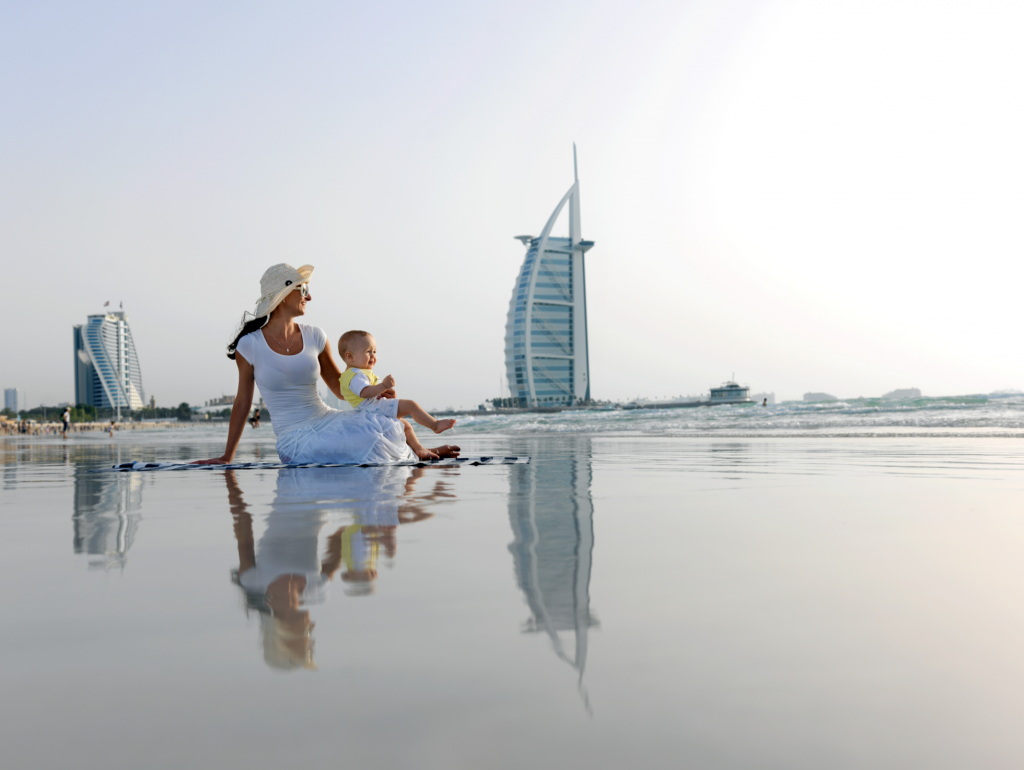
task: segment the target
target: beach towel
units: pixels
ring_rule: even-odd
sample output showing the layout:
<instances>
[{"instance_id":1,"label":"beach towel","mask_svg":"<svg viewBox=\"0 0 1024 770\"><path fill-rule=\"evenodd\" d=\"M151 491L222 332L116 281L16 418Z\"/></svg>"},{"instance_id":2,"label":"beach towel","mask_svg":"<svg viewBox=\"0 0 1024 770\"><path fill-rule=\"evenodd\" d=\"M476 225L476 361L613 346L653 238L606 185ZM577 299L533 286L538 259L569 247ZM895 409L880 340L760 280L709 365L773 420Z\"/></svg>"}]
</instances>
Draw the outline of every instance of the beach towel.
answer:
<instances>
[{"instance_id":1,"label":"beach towel","mask_svg":"<svg viewBox=\"0 0 1024 770\"><path fill-rule=\"evenodd\" d=\"M380 463L337 463L307 464L266 462L262 463L236 463L220 465L201 465L184 463L128 461L92 472L186 471L191 470L267 470L291 468L414 466L419 467L446 467L470 465L499 465L528 464L531 458L527 456L509 457L487 456L489 457L470 457L444 458L433 460L408 460Z\"/></svg>"}]
</instances>

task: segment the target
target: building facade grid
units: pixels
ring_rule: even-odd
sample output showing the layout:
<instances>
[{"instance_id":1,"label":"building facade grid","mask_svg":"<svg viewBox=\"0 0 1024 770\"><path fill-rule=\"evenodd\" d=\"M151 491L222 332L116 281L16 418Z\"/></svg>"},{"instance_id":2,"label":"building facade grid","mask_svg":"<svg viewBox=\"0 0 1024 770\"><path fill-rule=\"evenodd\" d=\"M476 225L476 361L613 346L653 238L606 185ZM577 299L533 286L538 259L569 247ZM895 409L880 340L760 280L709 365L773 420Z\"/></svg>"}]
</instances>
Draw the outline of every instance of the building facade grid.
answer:
<instances>
[{"instance_id":1,"label":"building facade grid","mask_svg":"<svg viewBox=\"0 0 1024 770\"><path fill-rule=\"evenodd\" d=\"M88 316L87 324L74 326L74 355L76 403L103 408L141 409L146 402L138 356L126 314L122 311Z\"/></svg>"},{"instance_id":2,"label":"building facade grid","mask_svg":"<svg viewBox=\"0 0 1024 770\"><path fill-rule=\"evenodd\" d=\"M527 248L513 291L507 319L505 344L507 381L513 404L520 406L555 406L588 403L590 398L584 267L584 255L594 244L581 239L580 232L579 184L578 177L549 219L539 237L520 236ZM569 237L551 237L550 232L566 204L569 212Z\"/></svg>"}]
</instances>

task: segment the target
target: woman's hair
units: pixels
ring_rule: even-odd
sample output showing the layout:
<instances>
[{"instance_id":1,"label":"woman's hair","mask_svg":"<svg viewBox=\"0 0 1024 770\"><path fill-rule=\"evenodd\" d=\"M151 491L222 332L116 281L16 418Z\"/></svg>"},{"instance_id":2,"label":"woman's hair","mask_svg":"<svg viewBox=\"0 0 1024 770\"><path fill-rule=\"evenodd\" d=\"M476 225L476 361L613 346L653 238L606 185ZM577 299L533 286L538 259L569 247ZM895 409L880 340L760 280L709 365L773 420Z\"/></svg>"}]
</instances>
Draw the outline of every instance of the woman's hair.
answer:
<instances>
[{"instance_id":1,"label":"woman's hair","mask_svg":"<svg viewBox=\"0 0 1024 770\"><path fill-rule=\"evenodd\" d=\"M255 318L248 321L245 320L245 315L243 315L242 324L235 338L227 347L227 357L234 361L236 357L236 348L241 338L263 327L269 321L269 314Z\"/></svg>"}]
</instances>

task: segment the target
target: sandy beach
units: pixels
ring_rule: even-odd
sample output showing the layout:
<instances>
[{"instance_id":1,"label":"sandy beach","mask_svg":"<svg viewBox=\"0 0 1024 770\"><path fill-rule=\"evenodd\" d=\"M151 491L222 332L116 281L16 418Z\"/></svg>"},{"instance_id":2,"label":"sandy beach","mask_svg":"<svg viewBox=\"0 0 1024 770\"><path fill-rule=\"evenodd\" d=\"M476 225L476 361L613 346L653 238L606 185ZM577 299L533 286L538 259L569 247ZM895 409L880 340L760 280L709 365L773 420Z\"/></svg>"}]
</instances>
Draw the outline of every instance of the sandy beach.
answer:
<instances>
[{"instance_id":1,"label":"sandy beach","mask_svg":"<svg viewBox=\"0 0 1024 770\"><path fill-rule=\"evenodd\" d=\"M596 767L1012 767L1024 760L1013 717L1021 710L1024 572L1017 557L1024 530L1017 514L1024 444L1016 437L730 438L575 435L460 435L468 454L532 455L531 466L411 470L406 468L128 474L88 472L125 459L192 459L212 454L223 436L214 429L135 433L111 440L5 439L1 442L0 576L9 587L1 669L4 750L31 766L160 767L218 763L258 768L310 762L334 752L355 766L504 767L563 764ZM290 608L252 582L250 568L298 558L309 562L300 601ZM272 434L248 432L239 460L273 459ZM110 711L119 713L116 740L107 728Z\"/></svg>"}]
</instances>

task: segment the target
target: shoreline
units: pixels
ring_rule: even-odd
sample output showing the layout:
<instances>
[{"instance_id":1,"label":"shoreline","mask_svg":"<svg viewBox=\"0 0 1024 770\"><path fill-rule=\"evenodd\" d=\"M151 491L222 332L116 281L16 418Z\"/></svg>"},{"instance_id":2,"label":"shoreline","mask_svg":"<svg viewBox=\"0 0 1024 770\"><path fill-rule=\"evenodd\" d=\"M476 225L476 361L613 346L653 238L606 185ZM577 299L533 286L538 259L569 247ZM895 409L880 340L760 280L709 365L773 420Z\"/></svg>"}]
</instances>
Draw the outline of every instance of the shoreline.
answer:
<instances>
[{"instance_id":1,"label":"shoreline","mask_svg":"<svg viewBox=\"0 0 1024 770\"><path fill-rule=\"evenodd\" d=\"M1 427L4 431L0 438L35 436L48 436L60 434L63 425L62 421L33 422L28 424L28 430L25 434L18 432L18 422L11 420L5 422ZM114 431L158 429L173 429L186 427L187 423L175 421L145 422L124 421L120 422L114 422ZM78 433L90 433L98 431L106 432L109 428L110 422L70 423L68 431L69 436Z\"/></svg>"},{"instance_id":2,"label":"shoreline","mask_svg":"<svg viewBox=\"0 0 1024 770\"><path fill-rule=\"evenodd\" d=\"M731 429L716 431L705 430L690 432L672 429L653 431L606 430L554 431L531 430L464 432L450 438L467 442L482 439L505 439L530 438L565 439L569 438L651 440L663 439L721 440L874 439L922 439L1024 439L1024 431L1017 429L996 430L980 428L973 432L969 430L937 428L933 430L914 429L903 432L889 429L874 431L857 430L843 431L839 430L805 431L782 430L778 432L764 431L738 431ZM105 425L95 429L69 432L67 440L60 438L60 432L0 435L0 442L15 439L39 439L70 442L79 433L92 438L107 431ZM128 428L141 434L158 432L165 429L175 430L180 436L189 430L189 425L169 424L165 426L150 425ZM248 432L243 435L243 441L265 439L273 444L275 437L271 430L265 434L253 435ZM416 433L422 442L437 438L431 432ZM220 435L220 431L214 432L202 431L208 435Z\"/></svg>"}]
</instances>

